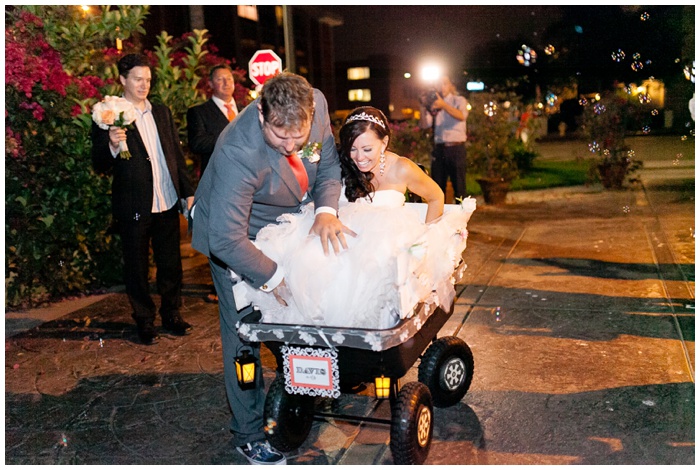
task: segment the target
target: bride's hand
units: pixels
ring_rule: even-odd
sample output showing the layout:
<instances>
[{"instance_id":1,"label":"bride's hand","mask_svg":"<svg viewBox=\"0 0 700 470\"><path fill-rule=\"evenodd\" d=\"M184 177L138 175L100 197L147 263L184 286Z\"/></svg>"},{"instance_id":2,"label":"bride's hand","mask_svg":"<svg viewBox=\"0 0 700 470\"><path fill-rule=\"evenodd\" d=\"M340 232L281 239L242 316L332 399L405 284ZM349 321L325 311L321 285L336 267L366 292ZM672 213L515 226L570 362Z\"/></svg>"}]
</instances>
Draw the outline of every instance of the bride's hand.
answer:
<instances>
[{"instance_id":1,"label":"bride's hand","mask_svg":"<svg viewBox=\"0 0 700 470\"><path fill-rule=\"evenodd\" d=\"M289 289L286 285L284 278L278 286L273 289L272 292L276 299L280 304L284 306L288 306L287 302L286 302L285 298L289 298L291 297Z\"/></svg>"},{"instance_id":2,"label":"bride's hand","mask_svg":"<svg viewBox=\"0 0 700 470\"><path fill-rule=\"evenodd\" d=\"M319 235L325 256L329 254L329 241L333 248L335 253L339 254L341 250L341 245L344 250L348 248L345 238L345 234L355 237L356 233L341 223L337 217L328 213L320 213L315 216L314 223L309 233Z\"/></svg>"}]
</instances>

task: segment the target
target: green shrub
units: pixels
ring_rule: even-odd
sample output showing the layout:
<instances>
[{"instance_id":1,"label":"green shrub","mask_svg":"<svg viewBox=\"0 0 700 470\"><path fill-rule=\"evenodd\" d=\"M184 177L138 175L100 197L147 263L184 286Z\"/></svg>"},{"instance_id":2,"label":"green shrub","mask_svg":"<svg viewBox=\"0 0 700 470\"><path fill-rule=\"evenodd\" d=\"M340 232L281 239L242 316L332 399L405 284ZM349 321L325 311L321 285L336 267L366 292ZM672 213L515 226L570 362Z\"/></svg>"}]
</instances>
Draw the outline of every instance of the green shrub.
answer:
<instances>
[{"instance_id":1,"label":"green shrub","mask_svg":"<svg viewBox=\"0 0 700 470\"><path fill-rule=\"evenodd\" d=\"M538 156L537 152L530 148L520 140L511 140L511 151L516 165L520 173L527 171L531 169L534 161Z\"/></svg>"},{"instance_id":2,"label":"green shrub","mask_svg":"<svg viewBox=\"0 0 700 470\"><path fill-rule=\"evenodd\" d=\"M6 126L5 151L5 195L6 309L26 308L45 302L121 283L122 263L118 237L111 232L111 179L98 176L91 170L91 106L106 95L121 94L116 63L121 54L140 51L130 40L133 32L144 32L141 25L148 13L148 6L93 7L89 14L74 6L18 6L6 8L5 79ZM187 108L204 100L206 83L205 70L210 65L228 61L210 52L205 31L194 31L175 41L163 32L156 53L146 52L154 61L154 74L158 79L150 99L164 102L172 107L186 148L185 116ZM236 98L240 109L246 105L248 93L240 87L244 73L239 68ZM120 39L124 47L122 51L116 49L116 39Z\"/></svg>"},{"instance_id":3,"label":"green shrub","mask_svg":"<svg viewBox=\"0 0 700 470\"><path fill-rule=\"evenodd\" d=\"M109 181L101 179L92 172L90 156L90 115L85 113L87 102L100 96L99 87L104 84L98 77L70 75L63 67L59 53L48 43L42 20L27 10L17 8L6 16L6 142L5 171L6 217L5 221L6 281L6 307L26 307L61 296L73 294L116 281L121 260L114 236L108 232L111 210Z\"/></svg>"},{"instance_id":4,"label":"green shrub","mask_svg":"<svg viewBox=\"0 0 700 470\"><path fill-rule=\"evenodd\" d=\"M423 165L426 169L430 169L430 163L432 147L432 136L430 130L424 130L419 127L417 120L405 120L407 121L394 122L390 123L391 137L390 150L399 155L403 156L412 160L416 163Z\"/></svg>"}]
</instances>

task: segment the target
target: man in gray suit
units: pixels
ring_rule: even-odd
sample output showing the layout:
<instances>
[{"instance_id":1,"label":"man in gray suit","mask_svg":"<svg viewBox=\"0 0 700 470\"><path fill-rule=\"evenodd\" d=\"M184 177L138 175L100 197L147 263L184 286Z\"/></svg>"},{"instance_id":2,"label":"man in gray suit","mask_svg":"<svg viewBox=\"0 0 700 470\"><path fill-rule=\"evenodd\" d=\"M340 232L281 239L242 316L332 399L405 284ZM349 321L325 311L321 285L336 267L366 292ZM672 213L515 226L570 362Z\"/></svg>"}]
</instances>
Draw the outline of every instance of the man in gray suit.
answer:
<instances>
[{"instance_id":1,"label":"man in gray suit","mask_svg":"<svg viewBox=\"0 0 700 470\"><path fill-rule=\"evenodd\" d=\"M243 348L251 348L259 363L259 344L242 344L235 325L241 318L243 305L235 306L234 285L238 282L247 282L253 287L278 294L284 287L284 274L276 263L256 248L252 242L261 228L276 221L281 214L297 212L306 203L314 201L316 217L310 233L319 237L325 253L329 253L330 247L337 253L347 246L344 234L354 234L337 219L338 202L341 190L339 161L331 128L326 99L320 91L312 88L302 76L284 72L266 81L259 98L245 108L221 134L195 195L192 247L209 257L212 276L218 293L226 391L232 412L231 429L235 446L252 464L278 464L286 462L285 456L268 444L263 429L264 385L261 374L257 374L256 388L242 391L236 380L234 360ZM315 143L322 144L321 159L315 162L296 158L296 152Z\"/></svg>"}]
</instances>

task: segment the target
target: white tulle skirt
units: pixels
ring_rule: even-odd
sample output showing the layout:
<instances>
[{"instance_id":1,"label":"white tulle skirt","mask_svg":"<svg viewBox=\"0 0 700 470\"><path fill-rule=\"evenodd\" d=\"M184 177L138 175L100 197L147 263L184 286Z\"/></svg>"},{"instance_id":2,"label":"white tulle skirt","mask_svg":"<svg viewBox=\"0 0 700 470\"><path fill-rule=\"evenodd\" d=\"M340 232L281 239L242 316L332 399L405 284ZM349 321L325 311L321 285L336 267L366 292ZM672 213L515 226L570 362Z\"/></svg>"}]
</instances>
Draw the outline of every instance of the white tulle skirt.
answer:
<instances>
[{"instance_id":1,"label":"white tulle skirt","mask_svg":"<svg viewBox=\"0 0 700 470\"><path fill-rule=\"evenodd\" d=\"M454 282L452 276L466 246L468 220L475 208L474 199L466 199L462 205L447 205L444 215L433 224L424 224L426 204L403 204L403 194L396 191L378 191L371 204L364 200L340 206L339 219L356 233L357 237L346 236L349 249L325 255L318 237L308 235L314 219L313 205L307 205L300 213L284 215L278 222L261 229L255 241L256 246L283 268L288 291L283 296L288 306L281 305L272 295L246 285L246 296L263 314L262 322L377 329L391 328L401 319L411 315L418 302L434 302L448 309L454 297Z\"/></svg>"}]
</instances>

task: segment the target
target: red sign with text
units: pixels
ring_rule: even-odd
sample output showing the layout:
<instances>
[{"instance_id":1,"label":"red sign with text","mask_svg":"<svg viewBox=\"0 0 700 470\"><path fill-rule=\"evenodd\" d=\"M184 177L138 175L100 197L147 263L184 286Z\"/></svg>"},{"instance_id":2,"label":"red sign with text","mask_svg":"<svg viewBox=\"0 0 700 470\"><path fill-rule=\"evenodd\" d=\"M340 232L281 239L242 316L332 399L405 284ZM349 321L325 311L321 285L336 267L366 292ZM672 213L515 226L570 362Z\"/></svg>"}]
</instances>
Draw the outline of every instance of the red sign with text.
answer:
<instances>
[{"instance_id":1,"label":"red sign with text","mask_svg":"<svg viewBox=\"0 0 700 470\"><path fill-rule=\"evenodd\" d=\"M249 62L249 78L257 85L262 85L268 80L282 71L282 61L273 50L257 50Z\"/></svg>"}]
</instances>

